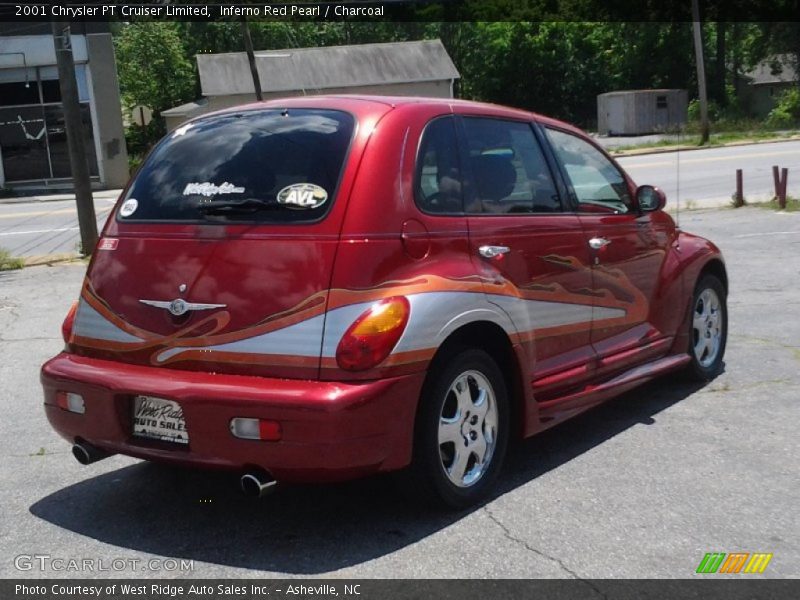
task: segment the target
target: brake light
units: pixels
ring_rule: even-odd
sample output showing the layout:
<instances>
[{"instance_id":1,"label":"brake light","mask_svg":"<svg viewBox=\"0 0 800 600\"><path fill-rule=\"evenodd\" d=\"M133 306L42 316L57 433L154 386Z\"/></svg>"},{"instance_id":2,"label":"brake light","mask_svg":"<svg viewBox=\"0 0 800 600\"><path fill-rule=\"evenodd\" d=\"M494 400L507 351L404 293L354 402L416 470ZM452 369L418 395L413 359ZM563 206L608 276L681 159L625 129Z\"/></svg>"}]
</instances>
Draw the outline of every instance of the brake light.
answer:
<instances>
[{"instance_id":1,"label":"brake light","mask_svg":"<svg viewBox=\"0 0 800 600\"><path fill-rule=\"evenodd\" d=\"M70 308L62 324L62 335L64 342L68 344L70 339L77 309L78 302L74 302Z\"/></svg>"},{"instance_id":2,"label":"brake light","mask_svg":"<svg viewBox=\"0 0 800 600\"><path fill-rule=\"evenodd\" d=\"M365 370L374 367L386 358L399 340L406 326L410 313L410 306L406 297L393 297L377 302L360 316L347 330L338 344L336 355L337 364L344 370L355 371Z\"/></svg>"}]
</instances>

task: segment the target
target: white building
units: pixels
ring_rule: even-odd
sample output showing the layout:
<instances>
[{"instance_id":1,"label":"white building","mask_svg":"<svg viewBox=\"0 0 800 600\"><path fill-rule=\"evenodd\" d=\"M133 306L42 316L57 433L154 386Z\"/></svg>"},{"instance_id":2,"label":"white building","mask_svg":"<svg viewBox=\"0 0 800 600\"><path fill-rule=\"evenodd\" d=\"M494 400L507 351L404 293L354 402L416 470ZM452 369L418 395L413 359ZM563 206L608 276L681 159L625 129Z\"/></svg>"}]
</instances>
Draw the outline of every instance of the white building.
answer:
<instances>
[{"instance_id":1,"label":"white building","mask_svg":"<svg viewBox=\"0 0 800 600\"><path fill-rule=\"evenodd\" d=\"M54 46L49 23L14 23L0 23L0 186L18 189L68 188L72 182ZM72 24L72 49L75 63L80 105L86 136L87 157L94 186L111 188L122 187L128 179L128 162L122 121L118 81L111 36L107 24L100 23Z\"/></svg>"}]
</instances>

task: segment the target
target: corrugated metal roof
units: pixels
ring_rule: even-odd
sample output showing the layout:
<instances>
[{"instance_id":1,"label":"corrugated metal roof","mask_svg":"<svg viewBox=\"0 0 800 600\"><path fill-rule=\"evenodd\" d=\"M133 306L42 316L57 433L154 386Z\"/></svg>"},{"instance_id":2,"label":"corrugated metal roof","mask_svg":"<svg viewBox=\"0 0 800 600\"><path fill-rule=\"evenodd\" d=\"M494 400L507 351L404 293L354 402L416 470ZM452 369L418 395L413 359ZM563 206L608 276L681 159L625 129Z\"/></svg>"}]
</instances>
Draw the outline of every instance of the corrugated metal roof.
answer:
<instances>
[{"instance_id":1,"label":"corrugated metal roof","mask_svg":"<svg viewBox=\"0 0 800 600\"><path fill-rule=\"evenodd\" d=\"M256 51L256 60L263 92L306 91L384 84L459 79L460 75L439 39L423 41L261 51ZM214 96L252 93L253 85L246 53L198 54L197 60L203 96Z\"/></svg>"},{"instance_id":2,"label":"corrugated metal roof","mask_svg":"<svg viewBox=\"0 0 800 600\"><path fill-rule=\"evenodd\" d=\"M670 88L654 88L650 89L626 90L618 90L599 94L598 97L610 97L624 95L651 94L671 94L683 92L685 90Z\"/></svg>"},{"instance_id":3,"label":"corrugated metal roof","mask_svg":"<svg viewBox=\"0 0 800 600\"><path fill-rule=\"evenodd\" d=\"M756 85L783 83L790 83L798 81L798 75L790 55L786 54L776 55L757 64L755 68L749 72L745 73L745 77L749 78L751 84ZM778 66L781 70L777 73L773 73L773 65Z\"/></svg>"}]
</instances>

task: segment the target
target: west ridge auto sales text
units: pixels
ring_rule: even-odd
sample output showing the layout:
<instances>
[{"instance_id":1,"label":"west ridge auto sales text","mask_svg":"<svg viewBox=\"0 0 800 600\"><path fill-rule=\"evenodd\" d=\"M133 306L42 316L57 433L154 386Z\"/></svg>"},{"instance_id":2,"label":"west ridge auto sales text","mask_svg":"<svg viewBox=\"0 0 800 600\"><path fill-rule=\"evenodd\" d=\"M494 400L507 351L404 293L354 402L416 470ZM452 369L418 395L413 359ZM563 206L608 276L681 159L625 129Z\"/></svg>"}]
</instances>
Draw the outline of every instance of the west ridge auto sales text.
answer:
<instances>
[{"instance_id":1,"label":"west ridge auto sales text","mask_svg":"<svg viewBox=\"0 0 800 600\"><path fill-rule=\"evenodd\" d=\"M252 583L247 585L224 584L206 585L145 584L141 585L119 584L95 585L76 585L62 583L47 585L35 585L15 584L15 595L29 596L46 595L73 597L77 595L100 597L104 594L109 595L120 593L126 596L147 595L173 597L202 597L219 595L223 596L240 595L261 596L276 592L290 596L301 595L339 596L340 589L343 595L361 595L360 584L351 585L345 584L341 587L329 584L315 584L311 585L295 584L283 584L280 589Z\"/></svg>"}]
</instances>

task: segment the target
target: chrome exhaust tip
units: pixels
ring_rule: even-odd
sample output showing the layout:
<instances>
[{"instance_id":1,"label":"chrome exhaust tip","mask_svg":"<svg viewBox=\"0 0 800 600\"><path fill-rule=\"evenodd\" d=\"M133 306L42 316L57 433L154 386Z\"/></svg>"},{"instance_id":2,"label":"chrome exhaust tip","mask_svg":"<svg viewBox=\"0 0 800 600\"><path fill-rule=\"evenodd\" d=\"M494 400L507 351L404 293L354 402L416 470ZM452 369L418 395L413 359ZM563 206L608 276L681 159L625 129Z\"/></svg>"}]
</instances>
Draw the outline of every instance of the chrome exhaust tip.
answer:
<instances>
[{"instance_id":1,"label":"chrome exhaust tip","mask_svg":"<svg viewBox=\"0 0 800 600\"><path fill-rule=\"evenodd\" d=\"M98 461L108 457L110 454L102 450L91 445L84 441L80 441L75 443L72 448L72 454L79 463L83 465L87 465Z\"/></svg>"},{"instance_id":2,"label":"chrome exhaust tip","mask_svg":"<svg viewBox=\"0 0 800 600\"><path fill-rule=\"evenodd\" d=\"M250 471L241 476L240 481L241 488L245 495L255 498L261 498L273 492L277 486L277 482L268 472Z\"/></svg>"}]
</instances>

